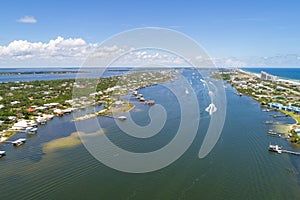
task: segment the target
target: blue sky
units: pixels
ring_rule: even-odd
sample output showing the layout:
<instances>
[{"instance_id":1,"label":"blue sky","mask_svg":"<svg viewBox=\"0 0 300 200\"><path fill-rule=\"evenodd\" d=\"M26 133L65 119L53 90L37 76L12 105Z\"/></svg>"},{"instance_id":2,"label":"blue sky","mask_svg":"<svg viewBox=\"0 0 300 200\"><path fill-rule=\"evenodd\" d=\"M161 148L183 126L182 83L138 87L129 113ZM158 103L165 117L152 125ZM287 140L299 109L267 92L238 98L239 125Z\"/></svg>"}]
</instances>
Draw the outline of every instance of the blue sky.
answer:
<instances>
[{"instance_id":1,"label":"blue sky","mask_svg":"<svg viewBox=\"0 0 300 200\"><path fill-rule=\"evenodd\" d=\"M279 1L264 0L258 1L216 1L212 0L202 1L115 1L94 1L90 0L82 1L51 0L39 1L28 0L24 1L15 0L11 1L0 1L0 46L5 47L15 40L26 40L30 42L38 42L47 43L51 40L55 40L59 36L65 39L70 38L79 38L88 43L98 43L115 34L129 29L150 26L170 28L181 32L193 38L206 49L210 56L217 58L229 58L243 61L248 65L256 65L251 63L251 59L259 62L263 59L279 59L282 65L290 65L297 64L297 60L292 61L288 60L297 58L300 51L300 11L300 1L293 0ZM34 23L21 23L21 18L35 19Z\"/></svg>"}]
</instances>

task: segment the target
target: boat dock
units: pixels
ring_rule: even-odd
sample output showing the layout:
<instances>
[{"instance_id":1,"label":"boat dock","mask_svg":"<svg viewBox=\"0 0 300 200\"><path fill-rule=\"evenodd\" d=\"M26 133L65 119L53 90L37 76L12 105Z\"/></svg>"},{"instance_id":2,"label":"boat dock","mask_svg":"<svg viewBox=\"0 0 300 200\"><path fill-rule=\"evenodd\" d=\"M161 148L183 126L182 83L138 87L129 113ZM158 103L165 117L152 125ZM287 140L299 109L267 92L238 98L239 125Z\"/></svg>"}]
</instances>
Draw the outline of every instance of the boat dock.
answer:
<instances>
[{"instance_id":1,"label":"boat dock","mask_svg":"<svg viewBox=\"0 0 300 200\"><path fill-rule=\"evenodd\" d=\"M278 115L274 114L276 115L269 115L272 116L273 118L286 117L290 117L287 115Z\"/></svg>"},{"instance_id":2,"label":"boat dock","mask_svg":"<svg viewBox=\"0 0 300 200\"><path fill-rule=\"evenodd\" d=\"M296 155L300 155L300 152L296 152L282 149L282 153L286 153Z\"/></svg>"},{"instance_id":3,"label":"boat dock","mask_svg":"<svg viewBox=\"0 0 300 200\"><path fill-rule=\"evenodd\" d=\"M281 138L283 134L274 132L273 130L269 130L268 133L269 136L276 137L280 137Z\"/></svg>"},{"instance_id":4,"label":"boat dock","mask_svg":"<svg viewBox=\"0 0 300 200\"><path fill-rule=\"evenodd\" d=\"M116 117L108 115L101 115L101 117L105 117L114 119L118 119L122 121L127 119L127 117L126 116L122 116Z\"/></svg>"},{"instance_id":5,"label":"boat dock","mask_svg":"<svg viewBox=\"0 0 300 200\"><path fill-rule=\"evenodd\" d=\"M238 96L242 96L243 94L239 92L233 92Z\"/></svg>"},{"instance_id":6,"label":"boat dock","mask_svg":"<svg viewBox=\"0 0 300 200\"><path fill-rule=\"evenodd\" d=\"M270 144L268 150L274 152L279 153L277 154L285 153L295 155L299 155L300 157L300 152L296 152L283 149L278 145L274 145Z\"/></svg>"}]
</instances>

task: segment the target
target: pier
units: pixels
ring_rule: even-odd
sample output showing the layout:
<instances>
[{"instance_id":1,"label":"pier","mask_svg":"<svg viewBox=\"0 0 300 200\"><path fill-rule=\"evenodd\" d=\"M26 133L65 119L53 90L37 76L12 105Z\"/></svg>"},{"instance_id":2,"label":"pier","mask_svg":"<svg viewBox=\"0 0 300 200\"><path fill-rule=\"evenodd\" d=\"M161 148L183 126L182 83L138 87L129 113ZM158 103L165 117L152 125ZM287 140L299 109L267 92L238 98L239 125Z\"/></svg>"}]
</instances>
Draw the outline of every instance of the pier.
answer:
<instances>
[{"instance_id":1,"label":"pier","mask_svg":"<svg viewBox=\"0 0 300 200\"><path fill-rule=\"evenodd\" d=\"M296 152L282 149L282 153L286 153L295 155L299 155L300 157L300 152Z\"/></svg>"},{"instance_id":2,"label":"pier","mask_svg":"<svg viewBox=\"0 0 300 200\"><path fill-rule=\"evenodd\" d=\"M23 145L26 141L26 139L24 138L20 138L14 141L5 141L5 143L10 143L14 146L18 146Z\"/></svg>"},{"instance_id":3,"label":"pier","mask_svg":"<svg viewBox=\"0 0 300 200\"><path fill-rule=\"evenodd\" d=\"M120 116L116 117L108 115L102 115L100 116L114 119L118 119L122 121L126 120L128 118L125 116Z\"/></svg>"},{"instance_id":4,"label":"pier","mask_svg":"<svg viewBox=\"0 0 300 200\"><path fill-rule=\"evenodd\" d=\"M279 153L277 154L285 153L295 155L299 155L300 157L300 152L296 152L283 149L278 145L274 145L270 144L268 150L274 152Z\"/></svg>"},{"instance_id":5,"label":"pier","mask_svg":"<svg viewBox=\"0 0 300 200\"><path fill-rule=\"evenodd\" d=\"M289 115L269 115L272 116L274 118L285 117L289 117Z\"/></svg>"}]
</instances>

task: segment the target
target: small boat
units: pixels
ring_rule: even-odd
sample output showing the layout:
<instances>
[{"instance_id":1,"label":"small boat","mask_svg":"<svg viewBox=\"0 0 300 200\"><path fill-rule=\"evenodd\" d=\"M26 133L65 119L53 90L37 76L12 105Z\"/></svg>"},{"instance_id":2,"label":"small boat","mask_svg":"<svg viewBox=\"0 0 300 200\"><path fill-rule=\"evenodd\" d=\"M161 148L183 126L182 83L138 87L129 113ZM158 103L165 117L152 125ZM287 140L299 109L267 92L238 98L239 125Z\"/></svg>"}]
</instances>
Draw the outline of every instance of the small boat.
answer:
<instances>
[{"instance_id":1,"label":"small boat","mask_svg":"<svg viewBox=\"0 0 300 200\"><path fill-rule=\"evenodd\" d=\"M0 151L0 158L6 155L6 152L4 151Z\"/></svg>"},{"instance_id":2,"label":"small boat","mask_svg":"<svg viewBox=\"0 0 300 200\"><path fill-rule=\"evenodd\" d=\"M27 135L28 134L32 135L37 133L38 128L31 128L31 129L27 131Z\"/></svg>"},{"instance_id":3,"label":"small boat","mask_svg":"<svg viewBox=\"0 0 300 200\"><path fill-rule=\"evenodd\" d=\"M144 102L146 100L142 97L141 96L140 101Z\"/></svg>"},{"instance_id":4,"label":"small boat","mask_svg":"<svg viewBox=\"0 0 300 200\"><path fill-rule=\"evenodd\" d=\"M265 124L273 124L275 122L271 121L265 121Z\"/></svg>"},{"instance_id":5,"label":"small boat","mask_svg":"<svg viewBox=\"0 0 300 200\"><path fill-rule=\"evenodd\" d=\"M281 154L282 152L282 147L278 146L279 145L274 145L270 144L268 150L274 152Z\"/></svg>"},{"instance_id":6,"label":"small boat","mask_svg":"<svg viewBox=\"0 0 300 200\"><path fill-rule=\"evenodd\" d=\"M122 121L126 120L128 118L125 116L119 116L118 119Z\"/></svg>"},{"instance_id":7,"label":"small boat","mask_svg":"<svg viewBox=\"0 0 300 200\"><path fill-rule=\"evenodd\" d=\"M236 95L240 96L244 95L242 93L238 92L236 92Z\"/></svg>"},{"instance_id":8,"label":"small boat","mask_svg":"<svg viewBox=\"0 0 300 200\"><path fill-rule=\"evenodd\" d=\"M155 101L154 100L150 100L146 103L149 105L154 105L155 103Z\"/></svg>"},{"instance_id":9,"label":"small boat","mask_svg":"<svg viewBox=\"0 0 300 200\"><path fill-rule=\"evenodd\" d=\"M25 143L26 141L26 139L25 138L21 138L17 140L16 140L10 143L14 144L12 145L15 146L19 146Z\"/></svg>"},{"instance_id":10,"label":"small boat","mask_svg":"<svg viewBox=\"0 0 300 200\"><path fill-rule=\"evenodd\" d=\"M277 133L272 130L270 130L269 129L268 134L273 135L277 135Z\"/></svg>"}]
</instances>

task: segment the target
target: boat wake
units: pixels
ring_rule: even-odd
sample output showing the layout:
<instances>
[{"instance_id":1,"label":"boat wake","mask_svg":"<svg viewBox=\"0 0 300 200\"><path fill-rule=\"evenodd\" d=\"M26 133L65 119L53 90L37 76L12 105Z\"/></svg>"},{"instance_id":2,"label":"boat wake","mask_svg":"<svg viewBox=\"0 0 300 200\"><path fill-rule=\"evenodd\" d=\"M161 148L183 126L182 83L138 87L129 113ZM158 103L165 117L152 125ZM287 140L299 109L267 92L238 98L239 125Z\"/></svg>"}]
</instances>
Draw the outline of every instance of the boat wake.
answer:
<instances>
[{"instance_id":1,"label":"boat wake","mask_svg":"<svg viewBox=\"0 0 300 200\"><path fill-rule=\"evenodd\" d=\"M217 111L217 107L212 103L204 110L207 112L211 115L215 112Z\"/></svg>"}]
</instances>

